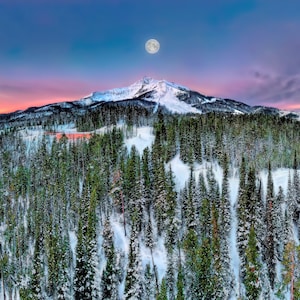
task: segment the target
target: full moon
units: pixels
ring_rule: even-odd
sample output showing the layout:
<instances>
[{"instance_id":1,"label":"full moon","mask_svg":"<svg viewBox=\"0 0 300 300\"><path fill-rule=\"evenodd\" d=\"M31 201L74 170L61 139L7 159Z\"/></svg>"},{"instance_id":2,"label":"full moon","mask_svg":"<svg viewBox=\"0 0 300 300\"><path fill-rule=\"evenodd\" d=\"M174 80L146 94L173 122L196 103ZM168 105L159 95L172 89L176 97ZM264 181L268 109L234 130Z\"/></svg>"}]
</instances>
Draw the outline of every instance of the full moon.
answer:
<instances>
[{"instance_id":1,"label":"full moon","mask_svg":"<svg viewBox=\"0 0 300 300\"><path fill-rule=\"evenodd\" d=\"M160 47L160 43L155 39L149 39L145 44L145 48L148 53L153 54L157 53L159 51Z\"/></svg>"}]
</instances>

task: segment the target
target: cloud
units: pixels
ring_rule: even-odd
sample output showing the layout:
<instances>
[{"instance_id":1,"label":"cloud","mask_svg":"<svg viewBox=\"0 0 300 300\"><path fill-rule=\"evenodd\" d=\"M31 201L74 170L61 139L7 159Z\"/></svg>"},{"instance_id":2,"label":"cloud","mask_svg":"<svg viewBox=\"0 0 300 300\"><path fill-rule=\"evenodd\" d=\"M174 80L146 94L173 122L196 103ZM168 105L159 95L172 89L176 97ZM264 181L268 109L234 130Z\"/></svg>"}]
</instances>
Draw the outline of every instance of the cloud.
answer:
<instances>
[{"instance_id":1,"label":"cloud","mask_svg":"<svg viewBox=\"0 0 300 300\"><path fill-rule=\"evenodd\" d=\"M49 103L61 101L66 101L78 99L88 94L93 90L88 83L75 80L53 79L47 78L49 79L21 80L6 80L0 77L0 113L8 112L20 109L24 109L30 106L38 106Z\"/></svg>"},{"instance_id":2,"label":"cloud","mask_svg":"<svg viewBox=\"0 0 300 300\"><path fill-rule=\"evenodd\" d=\"M254 102L258 105L278 106L283 108L294 105L295 107L300 106L300 74L285 76L274 73L268 73L256 70L252 72L252 76L254 80L253 85L246 92L250 100Z\"/></svg>"}]
</instances>

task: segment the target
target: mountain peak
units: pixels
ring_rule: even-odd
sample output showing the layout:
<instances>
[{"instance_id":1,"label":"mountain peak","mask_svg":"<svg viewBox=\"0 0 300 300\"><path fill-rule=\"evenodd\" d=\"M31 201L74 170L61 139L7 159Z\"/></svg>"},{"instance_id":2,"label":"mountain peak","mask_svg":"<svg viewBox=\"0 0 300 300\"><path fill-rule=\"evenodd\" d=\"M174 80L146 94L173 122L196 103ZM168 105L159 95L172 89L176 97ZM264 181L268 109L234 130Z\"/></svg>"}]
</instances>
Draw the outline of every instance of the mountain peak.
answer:
<instances>
[{"instance_id":1,"label":"mountain peak","mask_svg":"<svg viewBox=\"0 0 300 300\"><path fill-rule=\"evenodd\" d=\"M191 90L183 86L164 80L157 80L147 76L126 87L113 89L101 92L95 92L89 98L96 102L114 102L137 99L150 102L156 103L157 106L161 105L171 112L176 113L202 113L191 105L181 100L182 96L186 95L186 99Z\"/></svg>"}]
</instances>

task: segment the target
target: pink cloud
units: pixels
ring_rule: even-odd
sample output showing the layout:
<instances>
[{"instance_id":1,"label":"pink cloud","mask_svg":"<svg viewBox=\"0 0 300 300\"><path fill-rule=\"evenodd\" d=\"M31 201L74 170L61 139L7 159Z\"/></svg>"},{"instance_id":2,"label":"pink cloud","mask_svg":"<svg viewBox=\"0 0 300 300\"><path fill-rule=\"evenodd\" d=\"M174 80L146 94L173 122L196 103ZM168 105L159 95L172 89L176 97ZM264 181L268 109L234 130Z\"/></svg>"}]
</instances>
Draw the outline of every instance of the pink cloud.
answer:
<instances>
[{"instance_id":1,"label":"pink cloud","mask_svg":"<svg viewBox=\"0 0 300 300\"><path fill-rule=\"evenodd\" d=\"M76 80L57 79L50 78L46 79L26 80L0 80L0 113L6 113L21 109L25 109L31 106L41 106L49 103L67 101L79 99L85 96L93 91L93 86L95 83Z\"/></svg>"}]
</instances>

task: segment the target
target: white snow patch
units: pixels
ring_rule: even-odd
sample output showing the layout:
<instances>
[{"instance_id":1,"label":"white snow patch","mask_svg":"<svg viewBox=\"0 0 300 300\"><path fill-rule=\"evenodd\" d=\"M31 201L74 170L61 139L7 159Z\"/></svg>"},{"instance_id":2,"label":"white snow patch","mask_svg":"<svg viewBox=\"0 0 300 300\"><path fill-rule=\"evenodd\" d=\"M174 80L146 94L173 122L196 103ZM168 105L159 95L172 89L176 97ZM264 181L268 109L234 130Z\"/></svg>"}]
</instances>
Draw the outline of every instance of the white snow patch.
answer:
<instances>
[{"instance_id":1,"label":"white snow patch","mask_svg":"<svg viewBox=\"0 0 300 300\"><path fill-rule=\"evenodd\" d=\"M199 110L184 102L179 100L174 94L172 91L168 90L167 90L158 100L160 104L164 106L170 111L174 113L200 113L200 111Z\"/></svg>"},{"instance_id":2,"label":"white snow patch","mask_svg":"<svg viewBox=\"0 0 300 300\"><path fill-rule=\"evenodd\" d=\"M140 127L136 128L135 133L136 131L135 136L128 139L125 139L125 144L129 152L134 144L136 148L140 154L143 154L144 149L147 147L151 148L151 146L154 141L155 137L153 134L153 128L151 127L146 126L144 127Z\"/></svg>"},{"instance_id":3,"label":"white snow patch","mask_svg":"<svg viewBox=\"0 0 300 300\"><path fill-rule=\"evenodd\" d=\"M164 245L164 241L163 238L159 238L156 245L153 249L153 261L157 271L158 276L158 280L161 281L164 276L166 275L167 265L167 256L166 254L167 252ZM152 270L154 266L153 266L150 248L147 247L143 244L142 243L140 250L143 269L145 269L145 268L148 263L151 266Z\"/></svg>"},{"instance_id":4,"label":"white snow patch","mask_svg":"<svg viewBox=\"0 0 300 300\"><path fill-rule=\"evenodd\" d=\"M158 278L159 281L161 281L164 276L165 276L167 267L167 256L166 254L167 252L164 245L164 240L161 238L159 238L157 242L156 246L153 250L153 254L154 262L157 268Z\"/></svg>"},{"instance_id":5,"label":"white snow patch","mask_svg":"<svg viewBox=\"0 0 300 300\"><path fill-rule=\"evenodd\" d=\"M208 98L204 98L204 102L203 100L202 104L211 103L212 103L216 102L217 98L213 98L209 99Z\"/></svg>"},{"instance_id":6,"label":"white snow patch","mask_svg":"<svg viewBox=\"0 0 300 300\"><path fill-rule=\"evenodd\" d=\"M239 293L239 275L240 263L240 259L237 247L237 226L236 205L238 197L239 183L239 178L235 177L230 177L229 180L229 185L230 201L231 205L230 207L232 219L231 220L231 227L229 239L229 247L230 251L229 253L230 257L231 267L233 271L234 279L234 284L235 294L238 295Z\"/></svg>"},{"instance_id":7,"label":"white snow patch","mask_svg":"<svg viewBox=\"0 0 300 300\"><path fill-rule=\"evenodd\" d=\"M58 132L67 133L77 133L77 129L76 128L75 123L71 122L72 123L64 124L55 125L53 129Z\"/></svg>"},{"instance_id":8,"label":"white snow patch","mask_svg":"<svg viewBox=\"0 0 300 300\"><path fill-rule=\"evenodd\" d=\"M234 109L234 114L237 115L243 115L244 113L236 109Z\"/></svg>"},{"instance_id":9,"label":"white snow patch","mask_svg":"<svg viewBox=\"0 0 300 300\"><path fill-rule=\"evenodd\" d=\"M170 164L173 173L175 177L175 182L177 191L178 191L184 187L186 183L190 176L190 167L186 164L180 159L179 154L177 154L171 161L166 164L166 168L168 171ZM206 161L205 161L201 164L194 164L193 169L193 176L194 174L196 180L198 180L200 172L201 173L203 174L205 179L206 179L207 172L211 167L213 172L213 173L221 191L222 185L223 175L223 171L219 164L215 162L213 163Z\"/></svg>"},{"instance_id":10,"label":"white snow patch","mask_svg":"<svg viewBox=\"0 0 300 300\"><path fill-rule=\"evenodd\" d=\"M190 175L190 169L188 165L183 163L183 162L180 158L178 153L171 161L166 164L166 168L168 171L170 164L173 173L175 177L175 182L176 188L178 191L183 188L184 188L185 184L188 179Z\"/></svg>"},{"instance_id":11,"label":"white snow patch","mask_svg":"<svg viewBox=\"0 0 300 300\"><path fill-rule=\"evenodd\" d=\"M272 173L272 177L274 185L274 190L276 195L277 194L279 190L279 186L281 186L285 194L286 194L287 190L288 182L289 171L292 175L293 170L292 169L284 168L278 168L280 169L273 170ZM268 170L263 170L259 172L259 176L261 179L263 190L263 194L266 195L267 183L268 174Z\"/></svg>"},{"instance_id":12,"label":"white snow patch","mask_svg":"<svg viewBox=\"0 0 300 300\"><path fill-rule=\"evenodd\" d=\"M77 238L75 231L69 231L69 234L70 246L73 256L73 260L75 263L76 254Z\"/></svg>"},{"instance_id":13,"label":"white snow patch","mask_svg":"<svg viewBox=\"0 0 300 300\"><path fill-rule=\"evenodd\" d=\"M126 253L127 255L129 252L129 238L125 236L125 234L123 224L122 224L116 220L111 220L111 224L112 230L114 234L114 244L116 248ZM128 230L126 227L126 232L128 235Z\"/></svg>"}]
</instances>

